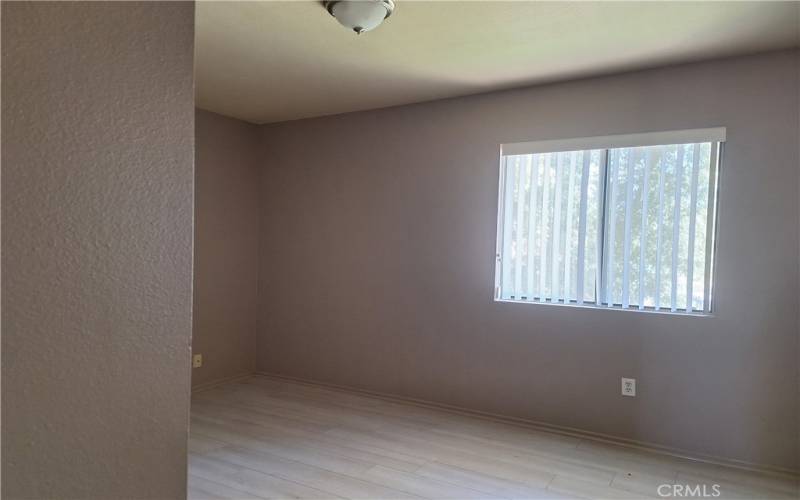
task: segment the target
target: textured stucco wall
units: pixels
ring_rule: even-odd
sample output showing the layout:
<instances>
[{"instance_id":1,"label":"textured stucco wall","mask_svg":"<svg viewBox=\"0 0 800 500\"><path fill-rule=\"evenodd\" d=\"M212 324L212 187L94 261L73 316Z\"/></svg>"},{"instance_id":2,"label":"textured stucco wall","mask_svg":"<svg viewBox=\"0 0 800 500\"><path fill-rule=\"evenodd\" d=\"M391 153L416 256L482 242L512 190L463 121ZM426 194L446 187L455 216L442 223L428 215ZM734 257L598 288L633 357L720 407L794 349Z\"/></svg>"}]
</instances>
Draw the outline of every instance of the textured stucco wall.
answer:
<instances>
[{"instance_id":1,"label":"textured stucco wall","mask_svg":"<svg viewBox=\"0 0 800 500\"><path fill-rule=\"evenodd\" d=\"M198 109L196 117L195 252L193 329L192 352L203 354L203 366L192 371L192 386L209 383L255 371L258 276L258 233L260 162L260 134L257 126Z\"/></svg>"},{"instance_id":2,"label":"textured stucco wall","mask_svg":"<svg viewBox=\"0 0 800 500\"><path fill-rule=\"evenodd\" d=\"M265 156L262 196L260 307L258 365L261 370L408 396L603 433L730 459L788 468L797 467L798 395L798 52L778 53L702 63L267 126L263 127ZM499 147L500 143L726 125L728 137L720 179L719 253L715 287L715 317L705 318L493 302ZM620 397L621 376L638 378L637 398Z\"/></svg>"},{"instance_id":3,"label":"textured stucco wall","mask_svg":"<svg viewBox=\"0 0 800 500\"><path fill-rule=\"evenodd\" d=\"M193 3L55 2L2 2L2 14L2 497L7 498L184 498L190 377L193 169Z\"/></svg>"}]
</instances>

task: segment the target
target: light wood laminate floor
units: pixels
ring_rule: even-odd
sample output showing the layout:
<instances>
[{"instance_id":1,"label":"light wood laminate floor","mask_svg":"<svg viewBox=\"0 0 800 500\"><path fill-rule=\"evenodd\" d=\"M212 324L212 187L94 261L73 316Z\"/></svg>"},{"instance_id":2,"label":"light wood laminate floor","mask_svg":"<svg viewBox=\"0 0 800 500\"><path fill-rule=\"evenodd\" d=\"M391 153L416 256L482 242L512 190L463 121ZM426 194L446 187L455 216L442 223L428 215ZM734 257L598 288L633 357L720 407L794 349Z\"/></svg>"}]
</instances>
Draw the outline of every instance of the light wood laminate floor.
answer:
<instances>
[{"instance_id":1,"label":"light wood laminate floor","mask_svg":"<svg viewBox=\"0 0 800 500\"><path fill-rule=\"evenodd\" d=\"M335 498L368 499L426 498L430 499L659 498L659 485L687 485L713 495L717 484L721 498L759 499L766 498L800 499L797 478L747 471L681 459L480 418L259 375L195 393L192 401L189 467L189 499L211 499ZM673 493L672 486L662 486L661 493Z\"/></svg>"}]
</instances>

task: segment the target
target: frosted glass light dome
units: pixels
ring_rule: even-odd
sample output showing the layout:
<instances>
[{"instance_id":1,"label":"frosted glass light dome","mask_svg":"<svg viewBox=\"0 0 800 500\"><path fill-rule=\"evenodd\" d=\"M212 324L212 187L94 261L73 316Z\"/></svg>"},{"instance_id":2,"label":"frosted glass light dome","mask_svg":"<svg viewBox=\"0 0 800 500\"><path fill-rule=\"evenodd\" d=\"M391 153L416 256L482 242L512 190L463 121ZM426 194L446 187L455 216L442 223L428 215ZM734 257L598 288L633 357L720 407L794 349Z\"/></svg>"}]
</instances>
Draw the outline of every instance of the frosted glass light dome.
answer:
<instances>
[{"instance_id":1,"label":"frosted glass light dome","mask_svg":"<svg viewBox=\"0 0 800 500\"><path fill-rule=\"evenodd\" d=\"M329 13L336 18L339 23L349 29L359 34L373 29L380 25L384 19L388 18L394 10L394 4L393 0L331 0L324 3Z\"/></svg>"}]
</instances>

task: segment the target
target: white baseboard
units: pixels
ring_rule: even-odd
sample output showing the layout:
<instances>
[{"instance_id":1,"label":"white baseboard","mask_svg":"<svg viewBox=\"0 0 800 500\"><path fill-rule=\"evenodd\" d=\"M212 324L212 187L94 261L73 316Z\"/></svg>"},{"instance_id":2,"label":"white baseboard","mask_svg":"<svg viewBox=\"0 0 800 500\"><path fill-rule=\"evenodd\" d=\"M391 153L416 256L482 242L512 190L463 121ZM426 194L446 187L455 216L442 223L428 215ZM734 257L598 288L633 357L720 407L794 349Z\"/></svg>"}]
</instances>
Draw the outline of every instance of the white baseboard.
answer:
<instances>
[{"instance_id":1,"label":"white baseboard","mask_svg":"<svg viewBox=\"0 0 800 500\"><path fill-rule=\"evenodd\" d=\"M255 371L241 374L223 378L200 384L195 385L197 386L192 386L191 391L193 393L204 391L221 385L249 378L258 375Z\"/></svg>"}]
</instances>

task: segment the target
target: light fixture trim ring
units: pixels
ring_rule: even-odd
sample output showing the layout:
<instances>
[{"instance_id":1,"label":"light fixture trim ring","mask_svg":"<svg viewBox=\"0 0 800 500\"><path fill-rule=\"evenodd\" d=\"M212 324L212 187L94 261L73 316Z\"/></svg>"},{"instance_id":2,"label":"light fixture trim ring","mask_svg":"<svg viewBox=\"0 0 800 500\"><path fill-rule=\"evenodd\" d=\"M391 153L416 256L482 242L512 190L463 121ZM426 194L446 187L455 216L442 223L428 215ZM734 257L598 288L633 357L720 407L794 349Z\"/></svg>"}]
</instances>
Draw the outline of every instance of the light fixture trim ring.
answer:
<instances>
[{"instance_id":1,"label":"light fixture trim ring","mask_svg":"<svg viewBox=\"0 0 800 500\"><path fill-rule=\"evenodd\" d=\"M393 12L395 5L394 0L371 0L382 4L386 10L386 14L383 19L387 19ZM323 2L324 6L331 16L336 17L333 13L333 7L337 4L343 1L349 1L347 0L326 0ZM369 0L358 0L361 1L371 1Z\"/></svg>"}]
</instances>

